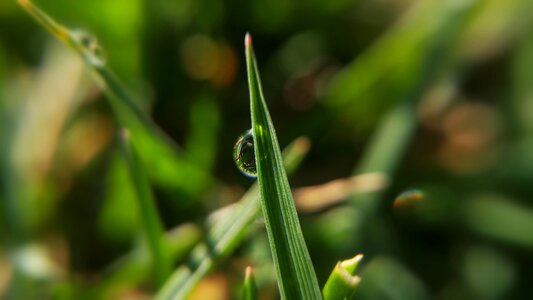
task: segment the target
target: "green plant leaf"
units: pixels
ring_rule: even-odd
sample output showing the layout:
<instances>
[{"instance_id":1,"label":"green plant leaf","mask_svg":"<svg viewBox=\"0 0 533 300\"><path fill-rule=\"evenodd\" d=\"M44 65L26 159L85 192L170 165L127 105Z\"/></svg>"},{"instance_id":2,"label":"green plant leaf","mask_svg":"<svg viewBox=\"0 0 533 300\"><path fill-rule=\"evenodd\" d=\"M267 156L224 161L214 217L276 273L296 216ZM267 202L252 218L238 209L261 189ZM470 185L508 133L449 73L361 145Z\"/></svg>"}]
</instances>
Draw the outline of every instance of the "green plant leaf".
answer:
<instances>
[{"instance_id":1,"label":"green plant leaf","mask_svg":"<svg viewBox=\"0 0 533 300\"><path fill-rule=\"evenodd\" d=\"M341 262L339 261L334 268L323 289L323 295L325 300L351 299L360 282L360 277L355 275L355 272L359 263L364 256L360 254L352 258Z\"/></svg>"},{"instance_id":2,"label":"green plant leaf","mask_svg":"<svg viewBox=\"0 0 533 300\"><path fill-rule=\"evenodd\" d=\"M302 234L293 198L281 157L281 153L275 132L262 91L259 74L252 46L251 36L247 34L245 40L245 47L250 95L251 116L254 139L254 146L258 181L261 199L261 205L265 221L273 258L276 269L279 288L283 299L320 299L321 295L314 269Z\"/></svg>"},{"instance_id":3,"label":"green plant leaf","mask_svg":"<svg viewBox=\"0 0 533 300\"><path fill-rule=\"evenodd\" d=\"M244 282L243 287L242 295L241 299L246 300L254 300L258 299L258 294L257 287L254 274L253 275L253 270L251 266L248 266L246 269Z\"/></svg>"},{"instance_id":4,"label":"green plant leaf","mask_svg":"<svg viewBox=\"0 0 533 300\"><path fill-rule=\"evenodd\" d=\"M155 299L163 300L172 299L186 299L202 278L208 274L216 265L220 261L229 255L240 243L249 232L260 211L258 187L255 183L240 200L232 207L223 218L214 221L207 234L206 241L197 245L190 253L185 263L178 268L156 295ZM284 150L283 155L288 174L291 174L299 165L309 148L309 141L305 138L298 138Z\"/></svg>"}]
</instances>

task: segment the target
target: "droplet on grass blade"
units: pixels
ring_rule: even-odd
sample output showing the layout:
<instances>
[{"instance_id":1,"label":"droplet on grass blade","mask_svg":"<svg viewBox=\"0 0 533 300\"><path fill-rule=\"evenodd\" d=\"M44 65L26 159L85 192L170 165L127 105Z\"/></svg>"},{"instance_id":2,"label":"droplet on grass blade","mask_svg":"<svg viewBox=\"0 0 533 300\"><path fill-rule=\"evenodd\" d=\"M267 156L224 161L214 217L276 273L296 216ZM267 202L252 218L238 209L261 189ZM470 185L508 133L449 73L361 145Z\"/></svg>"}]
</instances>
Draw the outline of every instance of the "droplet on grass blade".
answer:
<instances>
[{"instance_id":1,"label":"droplet on grass blade","mask_svg":"<svg viewBox=\"0 0 533 300\"><path fill-rule=\"evenodd\" d=\"M247 176L255 178L257 174L255 155L254 148L254 141L252 129L248 130L239 137L234 147L233 154L234 160L237 166L242 173Z\"/></svg>"},{"instance_id":2,"label":"droplet on grass blade","mask_svg":"<svg viewBox=\"0 0 533 300\"><path fill-rule=\"evenodd\" d=\"M106 61L106 56L96 37L87 32L83 30L73 30L72 33L73 38L81 45L83 51L83 55L91 64L96 65L105 65Z\"/></svg>"}]
</instances>

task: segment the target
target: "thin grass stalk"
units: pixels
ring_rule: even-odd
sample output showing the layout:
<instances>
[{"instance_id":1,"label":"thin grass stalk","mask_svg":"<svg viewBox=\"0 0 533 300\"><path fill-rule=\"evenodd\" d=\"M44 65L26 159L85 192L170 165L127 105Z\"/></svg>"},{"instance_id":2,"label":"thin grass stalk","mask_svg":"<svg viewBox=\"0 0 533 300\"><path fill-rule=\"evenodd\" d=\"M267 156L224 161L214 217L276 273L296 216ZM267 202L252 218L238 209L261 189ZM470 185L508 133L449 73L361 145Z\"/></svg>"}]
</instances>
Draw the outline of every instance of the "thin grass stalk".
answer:
<instances>
[{"instance_id":1,"label":"thin grass stalk","mask_svg":"<svg viewBox=\"0 0 533 300\"><path fill-rule=\"evenodd\" d=\"M153 264L156 286L162 285L170 273L171 267L167 247L165 243L163 226L157 211L154 198L144 170L136 152L130 142L129 131L123 130L120 135L121 148L132 180L137 192L137 198L139 205L144 232Z\"/></svg>"}]
</instances>

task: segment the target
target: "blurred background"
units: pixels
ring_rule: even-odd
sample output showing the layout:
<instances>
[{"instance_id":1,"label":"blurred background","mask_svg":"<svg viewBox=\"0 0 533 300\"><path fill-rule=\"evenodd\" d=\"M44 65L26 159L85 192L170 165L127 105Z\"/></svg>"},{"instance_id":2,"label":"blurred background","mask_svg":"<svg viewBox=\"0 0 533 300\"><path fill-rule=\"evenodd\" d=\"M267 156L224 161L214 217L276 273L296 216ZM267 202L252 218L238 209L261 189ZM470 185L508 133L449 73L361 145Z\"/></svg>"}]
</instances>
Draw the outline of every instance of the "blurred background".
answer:
<instances>
[{"instance_id":1,"label":"blurred background","mask_svg":"<svg viewBox=\"0 0 533 300\"><path fill-rule=\"evenodd\" d=\"M282 149L299 136L306 136L311 144L310 151L291 181L305 237L322 287L336 262L364 252L357 299L533 299L533 26L531 0L450 0L442 1L388 0L356 1L234 0L58 0L37 2L47 13L70 28L81 28L97 37L109 65L140 106L177 145L182 169L155 148L142 153L165 229L192 225L192 240L202 235L207 214L238 200L255 181L240 174L233 161L232 150L237 137L250 127L249 104L243 45L244 33L252 33L265 94ZM153 292L146 278L125 286L105 278L109 266L128 253L138 241L141 223L134 190L116 142L117 122L96 77L73 51L56 40L13 0L0 1L0 292L11 299L149 299ZM277 298L277 289L264 228L258 220L257 228L195 291L194 299L228 299L236 296L246 265L253 264L263 299ZM106 293L90 294L95 288Z\"/></svg>"}]
</instances>

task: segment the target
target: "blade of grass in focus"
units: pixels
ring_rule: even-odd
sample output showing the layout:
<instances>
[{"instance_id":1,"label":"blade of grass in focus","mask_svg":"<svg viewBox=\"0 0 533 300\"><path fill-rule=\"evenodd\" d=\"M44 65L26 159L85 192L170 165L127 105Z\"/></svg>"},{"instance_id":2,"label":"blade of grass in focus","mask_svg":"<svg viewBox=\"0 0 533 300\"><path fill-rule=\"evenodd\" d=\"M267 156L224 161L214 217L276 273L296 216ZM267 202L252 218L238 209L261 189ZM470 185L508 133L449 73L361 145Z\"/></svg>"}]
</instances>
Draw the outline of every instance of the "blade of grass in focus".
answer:
<instances>
[{"instance_id":1,"label":"blade of grass in focus","mask_svg":"<svg viewBox=\"0 0 533 300\"><path fill-rule=\"evenodd\" d=\"M168 255L168 250L165 243L163 226L158 214L154 199L152 194L151 189L142 166L135 150L130 143L130 133L124 129L120 135L120 142L124 158L128 167L132 182L133 182L137 192L136 197L138 201L144 231L145 235L151 255L155 277L155 281L158 286L162 284L170 273L171 267Z\"/></svg>"},{"instance_id":2,"label":"blade of grass in focus","mask_svg":"<svg viewBox=\"0 0 533 300\"><path fill-rule=\"evenodd\" d=\"M241 299L246 300L254 300L258 299L258 293L254 273L253 275L253 270L251 266L248 266L246 269L242 295Z\"/></svg>"},{"instance_id":3,"label":"blade of grass in focus","mask_svg":"<svg viewBox=\"0 0 533 300\"><path fill-rule=\"evenodd\" d=\"M206 242L197 245L191 252L186 263L180 266L174 273L159 292L155 298L160 300L175 299L186 299L203 277L213 270L217 263L227 257L237 247L252 228L252 224L259 214L260 208L257 183L255 183L230 211L226 217L220 220L216 220L207 233ZM305 138L298 138L285 149L283 153L284 161L288 174L293 173L303 159L309 148L309 141Z\"/></svg>"},{"instance_id":4,"label":"blade of grass in focus","mask_svg":"<svg viewBox=\"0 0 533 300\"><path fill-rule=\"evenodd\" d=\"M359 285L361 278L355 275L355 272L359 263L364 256L360 254L352 258L339 262L335 266L323 289L324 300L352 299L354 293Z\"/></svg>"},{"instance_id":5,"label":"blade of grass in focus","mask_svg":"<svg viewBox=\"0 0 533 300\"><path fill-rule=\"evenodd\" d=\"M252 45L251 35L247 34L245 40L245 47L250 97L250 103L256 165L263 215L265 220L271 251L276 269L279 289L283 299L320 299L321 295L316 276L301 230L294 202L282 160L280 150L275 131L262 91L259 73Z\"/></svg>"},{"instance_id":6,"label":"blade of grass in focus","mask_svg":"<svg viewBox=\"0 0 533 300\"><path fill-rule=\"evenodd\" d=\"M191 198L198 193L213 180L209 175L180 155L179 149L136 105L133 99L107 66L101 49L95 38L83 32L70 30L55 21L44 12L28 0L19 0L20 5L45 28L49 31L59 40L65 43L79 54L87 65L98 75L104 91L116 117L122 125L130 130L132 134L132 142L138 150L142 160L148 167L146 171L152 179L160 185L171 190L178 189Z\"/></svg>"}]
</instances>

